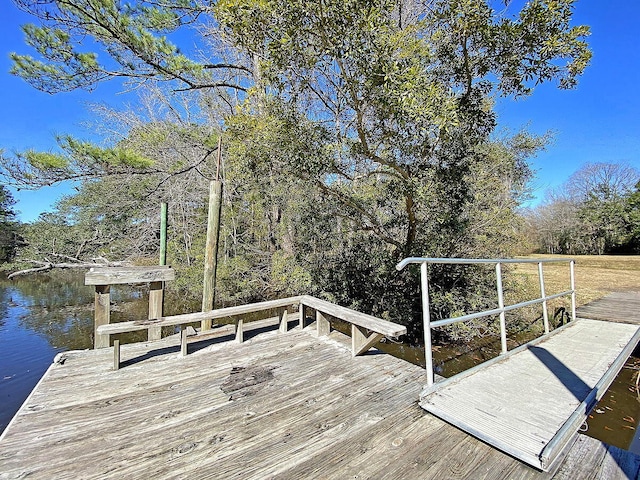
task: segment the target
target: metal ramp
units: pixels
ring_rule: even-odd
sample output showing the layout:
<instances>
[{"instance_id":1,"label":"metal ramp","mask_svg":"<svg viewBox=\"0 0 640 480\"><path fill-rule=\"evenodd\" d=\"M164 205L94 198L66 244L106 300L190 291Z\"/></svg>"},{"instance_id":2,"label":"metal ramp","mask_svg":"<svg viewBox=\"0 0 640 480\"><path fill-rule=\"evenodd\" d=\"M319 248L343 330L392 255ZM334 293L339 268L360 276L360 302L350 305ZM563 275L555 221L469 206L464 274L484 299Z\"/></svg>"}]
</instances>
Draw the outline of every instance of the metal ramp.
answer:
<instances>
[{"instance_id":1,"label":"metal ramp","mask_svg":"<svg viewBox=\"0 0 640 480\"><path fill-rule=\"evenodd\" d=\"M600 399L640 340L640 328L636 325L623 324L594 320L580 319L554 331L550 334L472 369L426 388L421 395L420 405L426 410L485 442L541 470L548 471L573 438L595 404Z\"/></svg>"}]
</instances>

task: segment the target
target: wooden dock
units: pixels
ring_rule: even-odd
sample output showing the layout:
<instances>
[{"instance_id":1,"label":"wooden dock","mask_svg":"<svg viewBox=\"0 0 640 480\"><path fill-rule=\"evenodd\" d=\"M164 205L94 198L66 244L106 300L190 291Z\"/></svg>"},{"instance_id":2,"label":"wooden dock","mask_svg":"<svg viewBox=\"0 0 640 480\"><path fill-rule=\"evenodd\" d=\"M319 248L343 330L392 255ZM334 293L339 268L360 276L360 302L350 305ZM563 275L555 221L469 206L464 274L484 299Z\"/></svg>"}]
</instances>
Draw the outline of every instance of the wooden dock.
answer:
<instances>
[{"instance_id":1,"label":"wooden dock","mask_svg":"<svg viewBox=\"0 0 640 480\"><path fill-rule=\"evenodd\" d=\"M179 338L122 346L122 369L113 371L111 349L67 353L54 363L0 438L0 479L34 478L39 479L138 479L209 478L232 479L418 479L565 479L588 478L617 479L636 478L640 470L639 457L581 435L553 474L540 472L478 440L421 409L416 402L425 379L425 370L374 350L360 357L352 357L349 338L335 332L321 338L299 327L284 333L274 331L245 331L245 343L230 342L234 335L214 337L189 345L189 356L180 356Z\"/></svg>"},{"instance_id":2,"label":"wooden dock","mask_svg":"<svg viewBox=\"0 0 640 480\"><path fill-rule=\"evenodd\" d=\"M590 319L610 321L640 325L640 293L636 292L613 292L605 297L594 301L582 306L577 309L577 317Z\"/></svg>"}]
</instances>

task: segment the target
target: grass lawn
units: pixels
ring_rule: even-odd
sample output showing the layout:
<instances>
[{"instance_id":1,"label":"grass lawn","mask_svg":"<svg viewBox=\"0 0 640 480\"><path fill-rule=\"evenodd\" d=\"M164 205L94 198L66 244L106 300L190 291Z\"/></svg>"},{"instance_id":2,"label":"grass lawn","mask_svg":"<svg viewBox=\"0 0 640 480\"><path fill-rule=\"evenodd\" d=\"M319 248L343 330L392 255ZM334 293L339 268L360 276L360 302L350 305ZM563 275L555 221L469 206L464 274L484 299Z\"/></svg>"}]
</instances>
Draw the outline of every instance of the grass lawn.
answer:
<instances>
[{"instance_id":1,"label":"grass lawn","mask_svg":"<svg viewBox=\"0 0 640 480\"><path fill-rule=\"evenodd\" d=\"M610 292L621 291L633 291L640 292L640 256L587 255L577 256L547 255L530 255L525 258L572 258L576 260L575 272L576 276L577 306L579 306L605 296ZM545 289L547 294L557 293L570 289L569 272L568 264L564 263L544 264ZM538 280L537 271L537 265L518 265L515 269L515 273L529 277L529 281L537 284Z\"/></svg>"}]
</instances>

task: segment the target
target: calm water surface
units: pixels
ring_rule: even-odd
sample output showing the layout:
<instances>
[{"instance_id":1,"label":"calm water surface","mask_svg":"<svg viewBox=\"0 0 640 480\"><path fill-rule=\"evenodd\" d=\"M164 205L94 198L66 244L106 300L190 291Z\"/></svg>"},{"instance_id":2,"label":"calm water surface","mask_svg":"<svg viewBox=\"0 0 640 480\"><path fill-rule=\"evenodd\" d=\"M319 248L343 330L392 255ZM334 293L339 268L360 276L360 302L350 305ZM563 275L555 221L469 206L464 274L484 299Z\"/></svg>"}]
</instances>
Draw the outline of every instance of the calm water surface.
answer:
<instances>
[{"instance_id":1,"label":"calm water surface","mask_svg":"<svg viewBox=\"0 0 640 480\"><path fill-rule=\"evenodd\" d=\"M0 432L2 432L50 365L58 351L92 348L93 339L93 287L83 286L83 273L33 276L12 281L0 280ZM608 443L640 454L640 436L636 433L640 416L640 389L637 385L637 378L640 367L640 352L636 351L592 413L586 428L587 434ZM434 357L436 373L448 377L498 355L500 348L499 341L484 339L477 342L460 346L435 346ZM112 322L146 318L148 303L145 288L112 288ZM411 362L424 366L424 352L422 348L388 341L380 348ZM511 340L509 348L528 341L532 335L524 333ZM167 314L188 311L186 306L167 307Z\"/></svg>"}]
</instances>

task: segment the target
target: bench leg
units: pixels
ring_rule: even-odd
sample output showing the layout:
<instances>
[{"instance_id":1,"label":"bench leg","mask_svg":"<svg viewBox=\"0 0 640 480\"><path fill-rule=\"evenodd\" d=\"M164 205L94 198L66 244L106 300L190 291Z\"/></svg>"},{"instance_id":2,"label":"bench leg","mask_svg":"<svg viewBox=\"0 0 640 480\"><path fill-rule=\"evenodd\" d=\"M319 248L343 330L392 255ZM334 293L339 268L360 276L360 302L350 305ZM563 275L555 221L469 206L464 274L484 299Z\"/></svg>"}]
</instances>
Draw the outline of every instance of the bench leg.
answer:
<instances>
[{"instance_id":1,"label":"bench leg","mask_svg":"<svg viewBox=\"0 0 640 480\"><path fill-rule=\"evenodd\" d=\"M280 321L279 332L282 333L286 333L288 330L288 311L285 307L280 313Z\"/></svg>"},{"instance_id":2,"label":"bench leg","mask_svg":"<svg viewBox=\"0 0 640 480\"><path fill-rule=\"evenodd\" d=\"M305 318L306 310L305 305L301 303L299 306L299 325L302 331L303 328L304 330L305 324Z\"/></svg>"},{"instance_id":3,"label":"bench leg","mask_svg":"<svg viewBox=\"0 0 640 480\"><path fill-rule=\"evenodd\" d=\"M114 340L113 346L114 350L114 359L113 370L119 370L120 364L120 341L118 340Z\"/></svg>"},{"instance_id":4,"label":"bench leg","mask_svg":"<svg viewBox=\"0 0 640 480\"><path fill-rule=\"evenodd\" d=\"M316 322L317 332L318 336L325 336L329 335L331 330L330 323L326 318L320 311L316 310Z\"/></svg>"},{"instance_id":5,"label":"bench leg","mask_svg":"<svg viewBox=\"0 0 640 480\"><path fill-rule=\"evenodd\" d=\"M354 357L366 352L367 351L384 337L384 335L379 333L374 332L367 336L362 328L352 323L352 354Z\"/></svg>"},{"instance_id":6,"label":"bench leg","mask_svg":"<svg viewBox=\"0 0 640 480\"><path fill-rule=\"evenodd\" d=\"M239 343L243 343L244 338L243 329L243 321L242 319L238 319L236 323L236 328L235 337L237 342Z\"/></svg>"}]
</instances>

